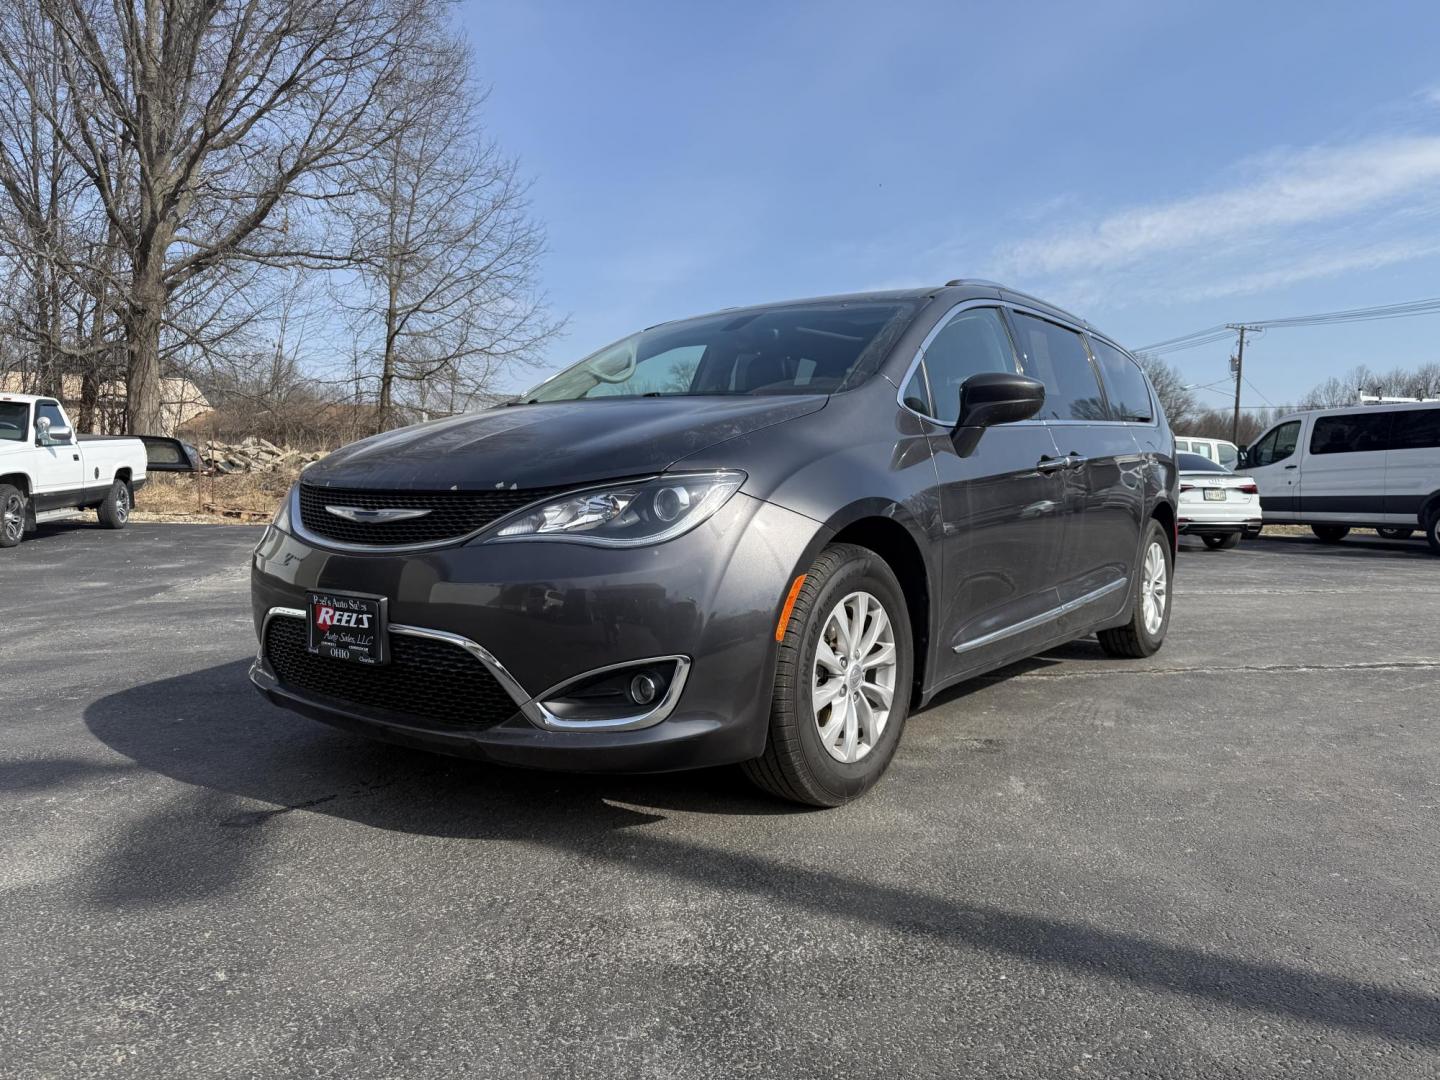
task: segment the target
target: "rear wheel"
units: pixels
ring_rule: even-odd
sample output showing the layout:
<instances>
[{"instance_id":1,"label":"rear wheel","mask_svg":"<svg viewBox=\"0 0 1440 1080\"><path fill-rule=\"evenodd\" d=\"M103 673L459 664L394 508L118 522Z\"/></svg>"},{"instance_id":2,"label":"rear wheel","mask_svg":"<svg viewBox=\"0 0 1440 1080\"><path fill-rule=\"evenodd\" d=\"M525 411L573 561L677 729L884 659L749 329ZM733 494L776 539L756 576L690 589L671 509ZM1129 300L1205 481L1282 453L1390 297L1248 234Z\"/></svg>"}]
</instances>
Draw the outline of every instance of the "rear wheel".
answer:
<instances>
[{"instance_id":1,"label":"rear wheel","mask_svg":"<svg viewBox=\"0 0 1440 1080\"><path fill-rule=\"evenodd\" d=\"M1257 538L1262 534L1263 526L1258 527L1244 529L1244 538L1247 540L1252 540Z\"/></svg>"},{"instance_id":2,"label":"rear wheel","mask_svg":"<svg viewBox=\"0 0 1440 1080\"><path fill-rule=\"evenodd\" d=\"M1203 537L1205 545L1212 550L1231 549L1237 547L1240 540L1240 532L1221 535L1208 535Z\"/></svg>"},{"instance_id":3,"label":"rear wheel","mask_svg":"<svg viewBox=\"0 0 1440 1080\"><path fill-rule=\"evenodd\" d=\"M1173 554L1161 524L1152 519L1147 528L1139 570L1139 581L1132 590L1135 597L1131 619L1123 626L1099 631L1097 636L1102 649L1112 657L1141 658L1154 654L1162 646L1170 615L1170 583L1173 572Z\"/></svg>"},{"instance_id":4,"label":"rear wheel","mask_svg":"<svg viewBox=\"0 0 1440 1080\"><path fill-rule=\"evenodd\" d=\"M0 485L0 548L14 547L20 543L24 535L27 518L26 500L24 494L17 488L12 485Z\"/></svg>"},{"instance_id":5,"label":"rear wheel","mask_svg":"<svg viewBox=\"0 0 1440 1080\"><path fill-rule=\"evenodd\" d=\"M745 772L756 785L784 799L819 807L835 807L860 796L881 777L894 753L908 712L913 666L911 630L903 592L890 567L873 551L843 543L825 549L810 569L796 599L779 648L767 745L763 756L744 765Z\"/></svg>"},{"instance_id":6,"label":"rear wheel","mask_svg":"<svg viewBox=\"0 0 1440 1080\"><path fill-rule=\"evenodd\" d=\"M1318 539L1325 543L1338 543L1349 534L1350 530L1349 526L1322 525L1313 525L1312 530Z\"/></svg>"},{"instance_id":7,"label":"rear wheel","mask_svg":"<svg viewBox=\"0 0 1440 1080\"><path fill-rule=\"evenodd\" d=\"M101 526L110 529L122 529L126 527L131 509L131 497L128 485L122 480L116 479L104 500L98 508L98 515Z\"/></svg>"},{"instance_id":8,"label":"rear wheel","mask_svg":"<svg viewBox=\"0 0 1440 1080\"><path fill-rule=\"evenodd\" d=\"M1379 537L1389 540L1403 540L1408 539L1413 536L1415 529L1393 527L1391 528L1377 528L1375 531Z\"/></svg>"}]
</instances>

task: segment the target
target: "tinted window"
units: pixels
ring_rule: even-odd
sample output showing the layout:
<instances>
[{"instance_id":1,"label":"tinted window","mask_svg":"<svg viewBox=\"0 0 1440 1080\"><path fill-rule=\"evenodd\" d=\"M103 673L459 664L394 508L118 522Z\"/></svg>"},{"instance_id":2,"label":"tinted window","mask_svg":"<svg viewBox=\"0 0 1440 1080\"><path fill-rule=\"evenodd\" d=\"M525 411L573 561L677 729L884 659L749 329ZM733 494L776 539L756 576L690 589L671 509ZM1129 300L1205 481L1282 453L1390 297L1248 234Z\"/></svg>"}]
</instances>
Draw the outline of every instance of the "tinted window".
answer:
<instances>
[{"instance_id":1,"label":"tinted window","mask_svg":"<svg viewBox=\"0 0 1440 1080\"><path fill-rule=\"evenodd\" d=\"M923 364L919 364L915 369L905 388L902 399L907 407L926 416L933 416L932 407Z\"/></svg>"},{"instance_id":2,"label":"tinted window","mask_svg":"<svg viewBox=\"0 0 1440 1080\"><path fill-rule=\"evenodd\" d=\"M1046 400L1036 417L1044 419L1079 420L1108 420L1095 376L1082 339L1078 334L1053 323L1015 312L1015 320L1025 373L1043 382L1046 388Z\"/></svg>"},{"instance_id":3,"label":"tinted window","mask_svg":"<svg viewBox=\"0 0 1440 1080\"><path fill-rule=\"evenodd\" d=\"M50 402L39 402L36 407L36 420L47 419L50 423L51 427L55 428L67 426L64 418L58 406Z\"/></svg>"},{"instance_id":4,"label":"tinted window","mask_svg":"<svg viewBox=\"0 0 1440 1080\"><path fill-rule=\"evenodd\" d=\"M1299 437L1301 421L1292 421L1281 425L1265 435L1251 449L1250 464L1257 467L1271 464L1284 460L1293 454Z\"/></svg>"},{"instance_id":5,"label":"tinted window","mask_svg":"<svg viewBox=\"0 0 1440 1080\"><path fill-rule=\"evenodd\" d=\"M1440 409L1428 409L1399 412L1393 413L1393 424L1391 436L1391 448L1396 450L1440 447Z\"/></svg>"},{"instance_id":6,"label":"tinted window","mask_svg":"<svg viewBox=\"0 0 1440 1080\"><path fill-rule=\"evenodd\" d=\"M0 402L0 440L13 441L24 441L28 423L28 405L20 402Z\"/></svg>"},{"instance_id":7,"label":"tinted window","mask_svg":"<svg viewBox=\"0 0 1440 1080\"><path fill-rule=\"evenodd\" d=\"M1388 447L1391 413L1368 413L1320 417L1316 419L1310 443L1310 453L1317 455L1327 454L1383 451Z\"/></svg>"},{"instance_id":8,"label":"tinted window","mask_svg":"<svg viewBox=\"0 0 1440 1080\"><path fill-rule=\"evenodd\" d=\"M1188 441L1177 439L1176 442L1176 450L1188 452L1191 450L1191 445Z\"/></svg>"},{"instance_id":9,"label":"tinted window","mask_svg":"<svg viewBox=\"0 0 1440 1080\"><path fill-rule=\"evenodd\" d=\"M523 401L554 401L613 396L724 394L828 393L854 384L873 373L914 316L918 301L896 300L800 304L737 310L652 327L594 353L527 393Z\"/></svg>"},{"instance_id":10,"label":"tinted window","mask_svg":"<svg viewBox=\"0 0 1440 1080\"><path fill-rule=\"evenodd\" d=\"M1148 385L1139 367L1130 357L1102 341L1092 338L1091 343L1101 370L1108 396L1111 418L1116 420L1146 422L1153 420L1153 409Z\"/></svg>"},{"instance_id":11,"label":"tinted window","mask_svg":"<svg viewBox=\"0 0 1440 1080\"><path fill-rule=\"evenodd\" d=\"M1185 471L1224 473L1229 471L1221 465L1197 454L1180 452L1177 456L1177 465L1180 470Z\"/></svg>"},{"instance_id":12,"label":"tinted window","mask_svg":"<svg viewBox=\"0 0 1440 1080\"><path fill-rule=\"evenodd\" d=\"M960 312L947 322L926 348L923 360L934 417L952 425L958 420L960 387L970 375L985 372L1016 372L1014 352L1006 329L997 311L989 308L976 308Z\"/></svg>"}]
</instances>

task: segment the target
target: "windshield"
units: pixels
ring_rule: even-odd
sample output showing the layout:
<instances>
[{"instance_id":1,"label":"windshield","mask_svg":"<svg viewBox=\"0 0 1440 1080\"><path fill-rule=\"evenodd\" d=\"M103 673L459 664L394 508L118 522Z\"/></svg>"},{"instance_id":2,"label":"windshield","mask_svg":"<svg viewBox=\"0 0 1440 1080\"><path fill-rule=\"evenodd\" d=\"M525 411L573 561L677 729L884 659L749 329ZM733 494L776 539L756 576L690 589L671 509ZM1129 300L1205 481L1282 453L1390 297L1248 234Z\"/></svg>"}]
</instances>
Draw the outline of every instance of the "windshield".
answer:
<instances>
[{"instance_id":1,"label":"windshield","mask_svg":"<svg viewBox=\"0 0 1440 1080\"><path fill-rule=\"evenodd\" d=\"M28 424L28 404L20 402L0 402L0 440L23 441Z\"/></svg>"},{"instance_id":2,"label":"windshield","mask_svg":"<svg viewBox=\"0 0 1440 1080\"><path fill-rule=\"evenodd\" d=\"M589 356L522 396L527 403L616 397L699 395L826 394L854 385L873 372L918 309L918 300L816 303L723 312L716 315L662 325L637 333Z\"/></svg>"},{"instance_id":3,"label":"windshield","mask_svg":"<svg viewBox=\"0 0 1440 1080\"><path fill-rule=\"evenodd\" d=\"M1197 472L1225 473L1231 471L1206 457L1193 453L1179 452L1176 457L1180 471Z\"/></svg>"}]
</instances>

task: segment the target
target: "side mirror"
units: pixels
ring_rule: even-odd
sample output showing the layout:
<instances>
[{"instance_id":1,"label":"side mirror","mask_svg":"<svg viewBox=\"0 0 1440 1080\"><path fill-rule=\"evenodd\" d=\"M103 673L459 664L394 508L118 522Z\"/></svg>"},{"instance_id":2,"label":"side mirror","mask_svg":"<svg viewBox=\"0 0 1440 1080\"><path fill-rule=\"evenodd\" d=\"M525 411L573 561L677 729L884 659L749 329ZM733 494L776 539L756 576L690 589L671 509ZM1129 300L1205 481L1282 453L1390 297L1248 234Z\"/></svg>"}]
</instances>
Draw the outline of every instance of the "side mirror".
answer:
<instances>
[{"instance_id":1,"label":"side mirror","mask_svg":"<svg viewBox=\"0 0 1440 1080\"><path fill-rule=\"evenodd\" d=\"M69 443L71 439L71 429L63 425L53 425L48 418L43 417L36 419L36 444L40 446L58 444Z\"/></svg>"},{"instance_id":2,"label":"side mirror","mask_svg":"<svg viewBox=\"0 0 1440 1080\"><path fill-rule=\"evenodd\" d=\"M1031 418L1041 409L1045 399L1045 386L1038 380L1010 372L985 372L969 376L960 387L959 419L952 436L958 453L967 457L974 449L985 428L999 424L1010 423Z\"/></svg>"},{"instance_id":3,"label":"side mirror","mask_svg":"<svg viewBox=\"0 0 1440 1080\"><path fill-rule=\"evenodd\" d=\"M1237 449L1237 459L1236 464L1237 468L1250 468L1248 453L1247 448L1241 447Z\"/></svg>"}]
</instances>

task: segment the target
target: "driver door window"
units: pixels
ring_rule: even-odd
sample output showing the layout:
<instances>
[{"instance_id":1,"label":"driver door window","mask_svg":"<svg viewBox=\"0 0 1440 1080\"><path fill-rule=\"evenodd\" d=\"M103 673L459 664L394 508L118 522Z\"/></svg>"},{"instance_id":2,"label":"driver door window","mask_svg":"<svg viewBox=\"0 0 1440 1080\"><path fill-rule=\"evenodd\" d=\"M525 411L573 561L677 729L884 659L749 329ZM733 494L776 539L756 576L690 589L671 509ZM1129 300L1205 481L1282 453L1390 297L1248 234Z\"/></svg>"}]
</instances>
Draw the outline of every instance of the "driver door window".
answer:
<instances>
[{"instance_id":1,"label":"driver door window","mask_svg":"<svg viewBox=\"0 0 1440 1080\"><path fill-rule=\"evenodd\" d=\"M51 428L61 428L67 426L66 421L58 406L51 402L41 402L36 405L37 412L36 416L37 422L42 419L48 420ZM68 445L73 439L73 433L70 439L62 440L50 440L57 445Z\"/></svg>"},{"instance_id":2,"label":"driver door window","mask_svg":"<svg viewBox=\"0 0 1440 1080\"><path fill-rule=\"evenodd\" d=\"M1299 438L1301 421L1293 421L1281 425L1265 436L1256 444L1251 454L1251 467L1263 467L1285 460L1293 455Z\"/></svg>"},{"instance_id":3,"label":"driver door window","mask_svg":"<svg viewBox=\"0 0 1440 1080\"><path fill-rule=\"evenodd\" d=\"M905 394L905 403L918 411L923 412L948 425L958 423L960 386L972 375L985 372L1016 372L1015 356L1008 333L995 308L972 308L958 312L945 324L924 349L922 360Z\"/></svg>"}]
</instances>

